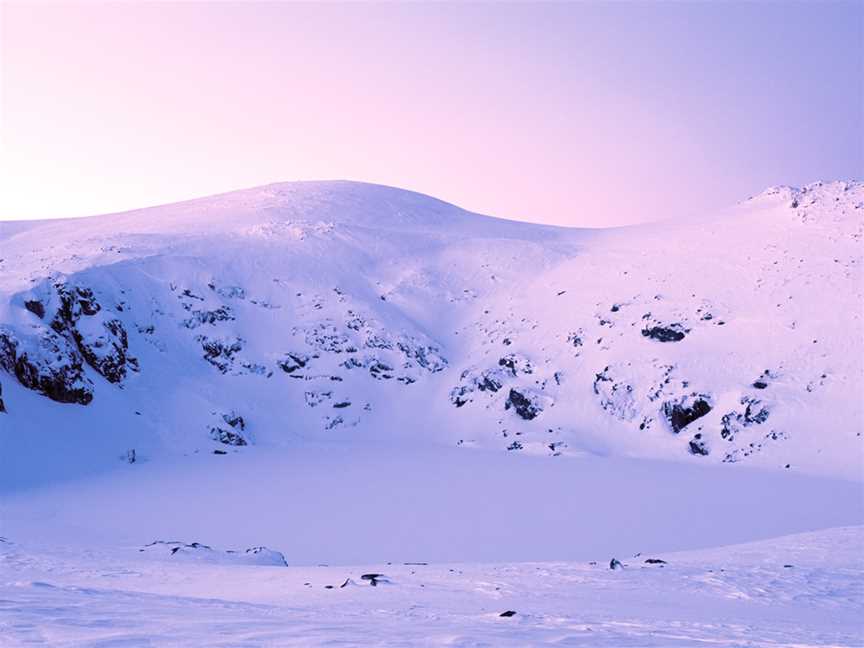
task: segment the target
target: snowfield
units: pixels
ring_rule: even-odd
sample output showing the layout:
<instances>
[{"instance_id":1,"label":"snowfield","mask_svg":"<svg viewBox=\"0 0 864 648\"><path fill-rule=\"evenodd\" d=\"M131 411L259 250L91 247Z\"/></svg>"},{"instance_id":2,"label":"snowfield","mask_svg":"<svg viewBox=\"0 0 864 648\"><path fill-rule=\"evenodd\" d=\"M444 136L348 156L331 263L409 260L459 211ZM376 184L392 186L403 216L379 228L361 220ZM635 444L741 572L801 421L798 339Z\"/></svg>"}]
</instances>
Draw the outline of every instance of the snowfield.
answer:
<instances>
[{"instance_id":1,"label":"snowfield","mask_svg":"<svg viewBox=\"0 0 864 648\"><path fill-rule=\"evenodd\" d=\"M350 182L284 183L132 212L73 220L0 224L0 646L33 645L600 645L863 646L864 474L864 184L840 182L776 188L697 220L602 230L555 228L485 217L410 191Z\"/></svg>"},{"instance_id":2,"label":"snowfield","mask_svg":"<svg viewBox=\"0 0 864 648\"><path fill-rule=\"evenodd\" d=\"M104 552L33 554L5 544L0 555L5 577L0 584L0 645L103 646L316 646L320 645L455 646L733 646L762 647L861 646L864 598L861 526L792 536L764 542L697 552L620 556L623 568L611 571L606 555L594 563L443 564L374 564L361 567L277 567L176 563L139 556L133 549ZM374 588L363 574L381 574Z\"/></svg>"}]
</instances>

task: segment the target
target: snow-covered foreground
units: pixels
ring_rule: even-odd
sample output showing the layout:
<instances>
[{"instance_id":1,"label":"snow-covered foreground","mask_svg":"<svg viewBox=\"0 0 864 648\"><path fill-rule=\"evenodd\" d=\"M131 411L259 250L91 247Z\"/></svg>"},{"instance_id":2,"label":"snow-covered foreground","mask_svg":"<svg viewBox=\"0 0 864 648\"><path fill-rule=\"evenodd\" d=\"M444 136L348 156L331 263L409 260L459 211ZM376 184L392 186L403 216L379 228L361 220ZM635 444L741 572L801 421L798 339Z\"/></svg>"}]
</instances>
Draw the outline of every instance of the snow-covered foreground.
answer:
<instances>
[{"instance_id":1,"label":"snow-covered foreground","mask_svg":"<svg viewBox=\"0 0 864 648\"><path fill-rule=\"evenodd\" d=\"M35 553L13 544L0 545L0 645L103 646L337 646L365 645L520 646L545 644L575 646L739 646L760 647L861 646L864 627L864 529L848 527L711 550L686 553L619 556L624 568L610 571L606 554L595 563L442 564L412 565L379 563L356 567L275 567L174 563L169 560L136 557L135 552ZM361 577L369 572L384 575L375 588Z\"/></svg>"},{"instance_id":2,"label":"snow-covered foreground","mask_svg":"<svg viewBox=\"0 0 864 648\"><path fill-rule=\"evenodd\" d=\"M517 645L663 646L720 645L774 646L861 645L864 520L861 483L777 471L591 456L556 458L428 446L310 444L294 450L194 456L171 462L136 463L99 476L5 495L0 513L7 542L0 544L0 645L104 646ZM673 554L669 550L709 547L827 527L842 527L746 545ZM375 588L362 575L371 573L385 576ZM612 557L623 562L623 570L609 570ZM263 544L270 550L243 551Z\"/></svg>"}]
</instances>

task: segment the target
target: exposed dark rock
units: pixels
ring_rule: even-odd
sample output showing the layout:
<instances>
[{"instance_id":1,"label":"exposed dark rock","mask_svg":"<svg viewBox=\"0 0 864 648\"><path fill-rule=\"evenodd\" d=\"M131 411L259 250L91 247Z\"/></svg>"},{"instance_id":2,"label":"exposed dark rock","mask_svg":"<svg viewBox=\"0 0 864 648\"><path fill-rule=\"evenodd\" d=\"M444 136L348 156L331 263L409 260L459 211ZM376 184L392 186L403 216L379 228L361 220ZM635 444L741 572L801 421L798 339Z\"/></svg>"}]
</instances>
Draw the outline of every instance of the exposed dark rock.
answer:
<instances>
[{"instance_id":1,"label":"exposed dark rock","mask_svg":"<svg viewBox=\"0 0 864 648\"><path fill-rule=\"evenodd\" d=\"M393 377L392 372L393 368L381 361L375 360L369 365L369 372L372 377L379 380L390 379Z\"/></svg>"},{"instance_id":2,"label":"exposed dark rock","mask_svg":"<svg viewBox=\"0 0 864 648\"><path fill-rule=\"evenodd\" d=\"M246 299L246 292L242 287L236 286L221 286L217 287L213 282L208 283L208 287L224 298L237 299Z\"/></svg>"},{"instance_id":3,"label":"exposed dark rock","mask_svg":"<svg viewBox=\"0 0 864 648\"><path fill-rule=\"evenodd\" d=\"M224 422L233 428L238 428L242 431L246 429L246 424L244 418L240 415L233 411L227 414L222 414L222 418Z\"/></svg>"},{"instance_id":4,"label":"exposed dark rock","mask_svg":"<svg viewBox=\"0 0 864 648\"><path fill-rule=\"evenodd\" d=\"M320 323L306 330L305 340L308 345L323 352L332 353L344 353L345 349L351 342L347 335L338 330L330 321Z\"/></svg>"},{"instance_id":5,"label":"exposed dark rock","mask_svg":"<svg viewBox=\"0 0 864 648\"><path fill-rule=\"evenodd\" d=\"M740 402L745 406L745 410L743 414L744 421L749 424L762 424L768 419L770 411L760 400L750 397L743 397Z\"/></svg>"},{"instance_id":6,"label":"exposed dark rock","mask_svg":"<svg viewBox=\"0 0 864 648\"><path fill-rule=\"evenodd\" d=\"M2 383L0 383L0 413L5 413L6 411L5 405L2 398Z\"/></svg>"},{"instance_id":7,"label":"exposed dark rock","mask_svg":"<svg viewBox=\"0 0 864 648\"><path fill-rule=\"evenodd\" d=\"M290 374L299 369L306 367L306 366L310 359L309 357L303 354L290 352L285 354L285 358L277 362L277 365L285 372Z\"/></svg>"},{"instance_id":8,"label":"exposed dark rock","mask_svg":"<svg viewBox=\"0 0 864 648\"><path fill-rule=\"evenodd\" d=\"M350 401L341 401L343 402L334 403L332 407L337 408L340 408L338 409L350 407L351 403Z\"/></svg>"},{"instance_id":9,"label":"exposed dark rock","mask_svg":"<svg viewBox=\"0 0 864 648\"><path fill-rule=\"evenodd\" d=\"M513 441L506 449L509 451L523 450L523 444L518 441Z\"/></svg>"},{"instance_id":10,"label":"exposed dark rock","mask_svg":"<svg viewBox=\"0 0 864 648\"><path fill-rule=\"evenodd\" d=\"M248 445L248 441L242 433L246 427L246 422L242 415L233 411L221 415L222 420L230 429L217 425L211 426L209 432L212 439L226 445L230 445L239 447Z\"/></svg>"},{"instance_id":11,"label":"exposed dark rock","mask_svg":"<svg viewBox=\"0 0 864 648\"><path fill-rule=\"evenodd\" d=\"M675 323L667 326L654 326L642 329L642 335L649 338L654 339L660 342L675 342L683 340L687 331L681 324Z\"/></svg>"},{"instance_id":12,"label":"exposed dark rock","mask_svg":"<svg viewBox=\"0 0 864 648\"><path fill-rule=\"evenodd\" d=\"M57 315L52 323L52 327L61 332L64 327L61 321L70 324L75 322L82 316L94 316L102 309L91 289L79 286L72 286L62 283L58 283L54 286L60 302Z\"/></svg>"},{"instance_id":13,"label":"exposed dark rock","mask_svg":"<svg viewBox=\"0 0 864 648\"><path fill-rule=\"evenodd\" d=\"M623 569L623 565L618 559L614 558L612 558L609 564L609 568L613 570L618 570Z\"/></svg>"},{"instance_id":14,"label":"exposed dark rock","mask_svg":"<svg viewBox=\"0 0 864 648\"><path fill-rule=\"evenodd\" d=\"M324 427L325 430L331 430L343 424L345 419L340 415L332 418L327 417L327 421Z\"/></svg>"},{"instance_id":15,"label":"exposed dark rock","mask_svg":"<svg viewBox=\"0 0 864 648\"><path fill-rule=\"evenodd\" d=\"M87 363L110 382L119 383L125 379L129 370L138 371L138 361L129 354L128 336L123 322L101 306L92 290L88 288L58 282L54 287L59 304L50 326L54 331L65 336L71 336Z\"/></svg>"},{"instance_id":16,"label":"exposed dark rock","mask_svg":"<svg viewBox=\"0 0 864 648\"><path fill-rule=\"evenodd\" d=\"M341 366L347 369L361 368L364 366L362 361L354 357L351 357L341 363Z\"/></svg>"},{"instance_id":17,"label":"exposed dark rock","mask_svg":"<svg viewBox=\"0 0 864 648\"><path fill-rule=\"evenodd\" d=\"M204 359L217 368L224 374L228 372L233 363L235 354L242 350L242 341L239 337L232 341L225 341L217 339L208 338L202 335L200 335L195 338L201 345L204 352Z\"/></svg>"},{"instance_id":18,"label":"exposed dark rock","mask_svg":"<svg viewBox=\"0 0 864 648\"><path fill-rule=\"evenodd\" d=\"M205 324L209 325L213 325L217 322L224 321L232 321L236 319L231 310L228 306L222 306L213 310L196 310L191 312L191 317L182 322L186 328L193 329Z\"/></svg>"},{"instance_id":19,"label":"exposed dark rock","mask_svg":"<svg viewBox=\"0 0 864 648\"><path fill-rule=\"evenodd\" d=\"M760 376L757 380L752 383L753 388L761 390L765 389L770 385L769 380L775 377L770 371L766 369Z\"/></svg>"},{"instance_id":20,"label":"exposed dark rock","mask_svg":"<svg viewBox=\"0 0 864 648\"><path fill-rule=\"evenodd\" d=\"M712 407L709 396L702 394L691 394L681 398L677 401L668 401L663 404L663 413L667 420L673 432L678 433L689 424L709 413L712 409Z\"/></svg>"},{"instance_id":21,"label":"exposed dark rock","mask_svg":"<svg viewBox=\"0 0 864 648\"><path fill-rule=\"evenodd\" d=\"M439 349L432 345L423 344L411 338L407 338L397 342L397 347L409 360L413 360L419 366L433 373L441 371L447 367L448 363L446 359L441 354Z\"/></svg>"},{"instance_id":22,"label":"exposed dark rock","mask_svg":"<svg viewBox=\"0 0 864 648\"><path fill-rule=\"evenodd\" d=\"M697 433L689 443L689 452L694 455L705 456L709 455L710 451L701 433Z\"/></svg>"},{"instance_id":23,"label":"exposed dark rock","mask_svg":"<svg viewBox=\"0 0 864 648\"><path fill-rule=\"evenodd\" d=\"M306 391L304 394L305 403L310 407L316 407L324 401L329 399L333 396L331 391Z\"/></svg>"},{"instance_id":24,"label":"exposed dark rock","mask_svg":"<svg viewBox=\"0 0 864 648\"><path fill-rule=\"evenodd\" d=\"M68 403L89 404L93 399L92 384L86 377L83 370L83 359L78 350L64 337L49 329L42 329L41 335L18 338L8 329L0 328L0 366L14 376L24 387L37 391L58 402Z\"/></svg>"},{"instance_id":25,"label":"exposed dark rock","mask_svg":"<svg viewBox=\"0 0 864 648\"><path fill-rule=\"evenodd\" d=\"M478 379L476 383L476 388L480 391L496 392L502 388L503 384L501 380L499 380L497 376L489 372L484 372Z\"/></svg>"},{"instance_id":26,"label":"exposed dark rock","mask_svg":"<svg viewBox=\"0 0 864 648\"><path fill-rule=\"evenodd\" d=\"M625 421L633 420L637 416L638 411L634 386L624 380L616 380L612 374L612 367L606 366L601 373L595 374L593 385L594 392L600 399L600 405L605 411L619 419ZM616 367L616 371L623 367Z\"/></svg>"},{"instance_id":27,"label":"exposed dark rock","mask_svg":"<svg viewBox=\"0 0 864 648\"><path fill-rule=\"evenodd\" d=\"M376 586L380 583L385 583L389 582L386 576L382 574L376 573L369 573L361 575L361 580L368 581L371 586Z\"/></svg>"},{"instance_id":28,"label":"exposed dark rock","mask_svg":"<svg viewBox=\"0 0 864 648\"><path fill-rule=\"evenodd\" d=\"M507 369L513 377L516 375L517 371L524 374L533 374L533 368L527 358L519 354L511 353L499 359L498 365Z\"/></svg>"},{"instance_id":29,"label":"exposed dark rock","mask_svg":"<svg viewBox=\"0 0 864 648\"><path fill-rule=\"evenodd\" d=\"M25 308L29 311L34 314L41 319L45 317L45 307L40 300L28 300L24 302Z\"/></svg>"},{"instance_id":30,"label":"exposed dark rock","mask_svg":"<svg viewBox=\"0 0 864 648\"><path fill-rule=\"evenodd\" d=\"M652 558L648 558L643 561L647 564L667 564L667 561L660 559Z\"/></svg>"},{"instance_id":31,"label":"exposed dark rock","mask_svg":"<svg viewBox=\"0 0 864 648\"><path fill-rule=\"evenodd\" d=\"M450 393L450 400L458 409L466 404L471 400L466 396L472 391L467 385L462 385L454 388Z\"/></svg>"},{"instance_id":32,"label":"exposed dark rock","mask_svg":"<svg viewBox=\"0 0 864 648\"><path fill-rule=\"evenodd\" d=\"M507 618L515 616L517 612L512 610L508 610L499 614L499 617L503 617Z\"/></svg>"},{"instance_id":33,"label":"exposed dark rock","mask_svg":"<svg viewBox=\"0 0 864 648\"><path fill-rule=\"evenodd\" d=\"M531 420L537 417L543 410L542 406L538 403L536 398L529 394L519 391L515 389L511 389L505 404L505 409L513 408L520 417L526 420Z\"/></svg>"},{"instance_id":34,"label":"exposed dark rock","mask_svg":"<svg viewBox=\"0 0 864 648\"><path fill-rule=\"evenodd\" d=\"M387 349L392 349L393 347L391 340L377 333L369 333L366 338L364 345L368 348Z\"/></svg>"},{"instance_id":35,"label":"exposed dark rock","mask_svg":"<svg viewBox=\"0 0 864 648\"><path fill-rule=\"evenodd\" d=\"M72 333L84 358L88 363L93 368L110 382L115 383L123 382L127 374L127 369L138 370L137 360L128 355L128 334L119 318L101 322L101 326L83 328L80 324L72 328Z\"/></svg>"},{"instance_id":36,"label":"exposed dark rock","mask_svg":"<svg viewBox=\"0 0 864 648\"><path fill-rule=\"evenodd\" d=\"M236 446L239 447L248 445L246 439L239 433L234 430L227 430L218 426L212 426L210 429L210 437L214 440L226 445Z\"/></svg>"},{"instance_id":37,"label":"exposed dark rock","mask_svg":"<svg viewBox=\"0 0 864 648\"><path fill-rule=\"evenodd\" d=\"M739 403L745 407L743 412L736 410L723 415L721 422L721 438L731 442L734 441L736 435L743 429L755 425L759 425L765 422L768 418L771 410L759 399L748 396L743 396Z\"/></svg>"},{"instance_id":38,"label":"exposed dark rock","mask_svg":"<svg viewBox=\"0 0 864 648\"><path fill-rule=\"evenodd\" d=\"M593 390L596 395L600 395L601 391L599 385L604 382L614 383L613 379L608 374L609 368L607 365L602 372L595 374L595 379L593 385Z\"/></svg>"},{"instance_id":39,"label":"exposed dark rock","mask_svg":"<svg viewBox=\"0 0 864 648\"><path fill-rule=\"evenodd\" d=\"M184 297L201 301L205 301L203 297L194 293L189 289L184 289L181 294L181 297Z\"/></svg>"}]
</instances>

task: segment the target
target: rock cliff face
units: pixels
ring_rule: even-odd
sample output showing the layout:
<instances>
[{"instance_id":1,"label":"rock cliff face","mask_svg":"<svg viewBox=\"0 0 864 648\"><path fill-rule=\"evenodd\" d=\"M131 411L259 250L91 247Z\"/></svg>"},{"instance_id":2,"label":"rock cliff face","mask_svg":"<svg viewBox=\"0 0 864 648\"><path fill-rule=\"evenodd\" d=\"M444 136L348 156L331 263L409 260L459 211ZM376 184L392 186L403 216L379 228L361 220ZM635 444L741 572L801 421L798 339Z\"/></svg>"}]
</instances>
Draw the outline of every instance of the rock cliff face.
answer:
<instances>
[{"instance_id":1,"label":"rock cliff face","mask_svg":"<svg viewBox=\"0 0 864 648\"><path fill-rule=\"evenodd\" d=\"M45 327L35 327L33 334L22 336L3 326L0 330L0 367L16 378L22 386L37 391L58 402L88 405L93 400L93 385L84 373L82 357L78 350L63 336Z\"/></svg>"},{"instance_id":2,"label":"rock cliff face","mask_svg":"<svg viewBox=\"0 0 864 648\"><path fill-rule=\"evenodd\" d=\"M176 451L245 452L249 445L322 439L399 437L559 456L586 450L719 463L742 462L847 474L861 449L861 322L864 190L860 184L835 183L771 190L708 222L594 232L558 229L489 219L407 191L347 183L275 186L131 214L20 228L0 240L0 429L41 434L17 401L23 388L60 403L87 407L75 424L110 439L112 426L125 425Z\"/></svg>"}]
</instances>

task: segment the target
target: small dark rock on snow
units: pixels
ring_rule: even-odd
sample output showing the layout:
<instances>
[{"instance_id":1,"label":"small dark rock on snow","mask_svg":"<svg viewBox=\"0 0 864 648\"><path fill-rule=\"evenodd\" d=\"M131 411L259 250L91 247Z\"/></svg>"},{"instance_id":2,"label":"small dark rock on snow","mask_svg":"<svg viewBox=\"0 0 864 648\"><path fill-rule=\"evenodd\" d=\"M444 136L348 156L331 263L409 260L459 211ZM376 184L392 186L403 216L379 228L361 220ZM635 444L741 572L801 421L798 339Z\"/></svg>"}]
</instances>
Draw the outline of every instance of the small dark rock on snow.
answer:
<instances>
[{"instance_id":1,"label":"small dark rock on snow","mask_svg":"<svg viewBox=\"0 0 864 648\"><path fill-rule=\"evenodd\" d=\"M642 335L660 342L677 342L684 339L686 331L680 324L672 324L668 326L655 326L648 328L642 329Z\"/></svg>"}]
</instances>

